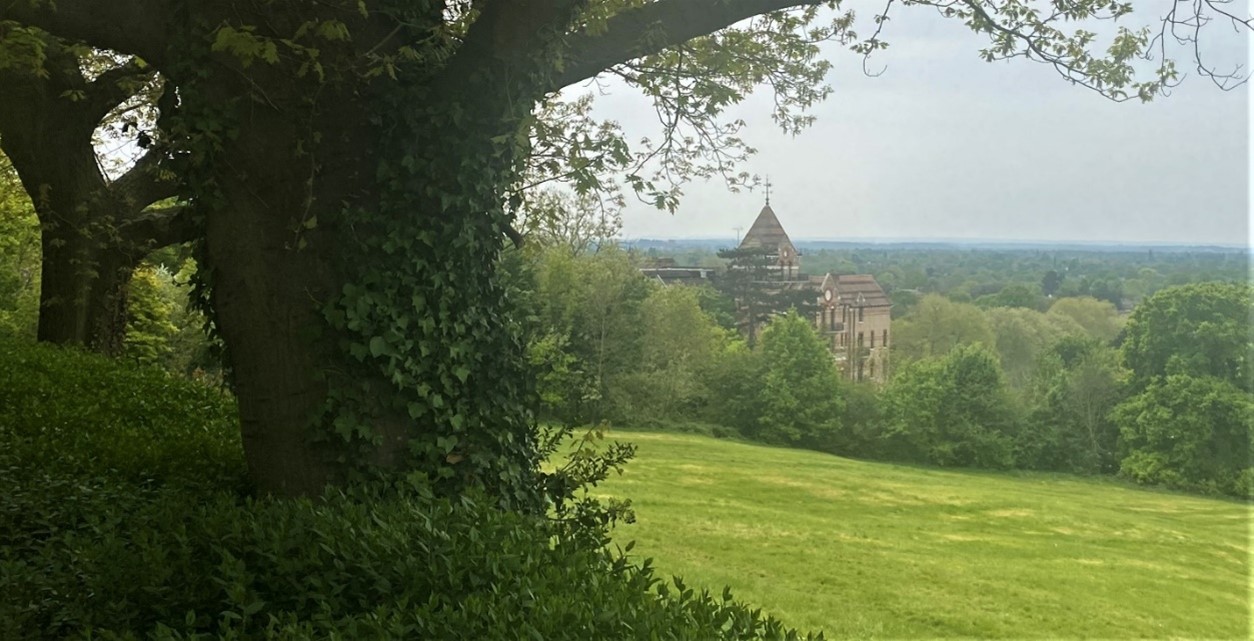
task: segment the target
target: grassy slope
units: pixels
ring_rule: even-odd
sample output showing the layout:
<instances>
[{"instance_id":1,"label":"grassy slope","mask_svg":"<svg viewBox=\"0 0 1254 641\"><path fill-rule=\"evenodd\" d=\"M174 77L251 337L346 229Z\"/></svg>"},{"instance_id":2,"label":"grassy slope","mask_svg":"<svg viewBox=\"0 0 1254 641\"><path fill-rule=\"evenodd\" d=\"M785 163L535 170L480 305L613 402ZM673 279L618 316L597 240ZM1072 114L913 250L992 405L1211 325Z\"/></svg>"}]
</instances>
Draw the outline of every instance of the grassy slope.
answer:
<instances>
[{"instance_id":1,"label":"grassy slope","mask_svg":"<svg viewBox=\"0 0 1254 641\"><path fill-rule=\"evenodd\" d=\"M799 627L824 629L830 637L1247 638L1249 634L1249 507L1238 503L1141 490L1111 483L1067 477L958 472L863 462L815 453L748 445L679 434L616 432L612 436L639 444L639 456L603 491L633 499L639 524L619 528L616 539L638 541L633 554L653 557L662 572L681 575L692 585L731 586L736 595Z\"/></svg>"}]
</instances>

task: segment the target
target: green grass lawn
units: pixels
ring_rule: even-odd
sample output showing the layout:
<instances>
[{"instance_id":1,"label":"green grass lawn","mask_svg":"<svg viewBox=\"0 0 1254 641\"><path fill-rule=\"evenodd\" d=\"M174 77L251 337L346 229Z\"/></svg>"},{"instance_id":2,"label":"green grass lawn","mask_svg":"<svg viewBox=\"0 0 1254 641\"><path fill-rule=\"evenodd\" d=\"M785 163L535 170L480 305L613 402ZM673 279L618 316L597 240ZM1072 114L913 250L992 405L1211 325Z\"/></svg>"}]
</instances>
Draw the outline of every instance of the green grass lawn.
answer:
<instances>
[{"instance_id":1,"label":"green grass lawn","mask_svg":"<svg viewBox=\"0 0 1254 641\"><path fill-rule=\"evenodd\" d=\"M750 445L690 435L614 431L612 437L637 443L640 452L623 474L602 485L604 494L632 498L639 522L618 528L615 540L638 542L631 554L654 558L663 575L678 574L690 584L718 590L729 584L736 596L799 628L824 630L829 638L982 637L1021 638L1249 638L1249 507L1241 503L1141 490L1114 483L1063 476L952 471L856 461L818 453Z\"/></svg>"}]
</instances>

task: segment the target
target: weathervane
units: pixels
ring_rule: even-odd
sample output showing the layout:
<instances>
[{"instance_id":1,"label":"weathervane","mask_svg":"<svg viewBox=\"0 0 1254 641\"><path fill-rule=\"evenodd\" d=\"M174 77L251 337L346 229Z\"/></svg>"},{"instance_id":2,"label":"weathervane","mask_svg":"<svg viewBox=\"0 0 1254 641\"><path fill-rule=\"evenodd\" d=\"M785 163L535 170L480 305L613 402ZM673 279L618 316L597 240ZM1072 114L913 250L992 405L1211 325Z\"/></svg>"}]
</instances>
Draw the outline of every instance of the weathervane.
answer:
<instances>
[{"instance_id":1,"label":"weathervane","mask_svg":"<svg viewBox=\"0 0 1254 641\"><path fill-rule=\"evenodd\" d=\"M770 192L771 184L769 176L765 179L765 203L768 207L770 204Z\"/></svg>"}]
</instances>

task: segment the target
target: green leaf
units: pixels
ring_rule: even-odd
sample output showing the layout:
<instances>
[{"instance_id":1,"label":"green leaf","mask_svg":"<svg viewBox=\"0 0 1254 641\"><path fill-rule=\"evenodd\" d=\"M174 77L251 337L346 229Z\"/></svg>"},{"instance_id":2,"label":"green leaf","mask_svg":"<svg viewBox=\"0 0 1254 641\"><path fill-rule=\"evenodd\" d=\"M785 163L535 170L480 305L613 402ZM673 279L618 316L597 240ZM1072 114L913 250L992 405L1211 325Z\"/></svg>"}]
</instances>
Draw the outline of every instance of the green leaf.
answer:
<instances>
[{"instance_id":1,"label":"green leaf","mask_svg":"<svg viewBox=\"0 0 1254 641\"><path fill-rule=\"evenodd\" d=\"M376 336L371 338L369 345L371 355L377 357L383 355L394 355L394 352L390 344L381 336Z\"/></svg>"}]
</instances>

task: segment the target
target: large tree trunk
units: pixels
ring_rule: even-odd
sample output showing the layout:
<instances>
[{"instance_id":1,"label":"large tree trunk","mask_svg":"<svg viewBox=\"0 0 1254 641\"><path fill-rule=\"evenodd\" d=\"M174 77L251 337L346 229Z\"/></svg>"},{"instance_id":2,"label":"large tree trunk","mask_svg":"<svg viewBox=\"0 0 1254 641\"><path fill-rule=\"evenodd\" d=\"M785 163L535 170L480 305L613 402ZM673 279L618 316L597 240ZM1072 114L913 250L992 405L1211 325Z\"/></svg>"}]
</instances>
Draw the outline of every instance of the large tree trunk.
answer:
<instances>
[{"instance_id":1,"label":"large tree trunk","mask_svg":"<svg viewBox=\"0 0 1254 641\"><path fill-rule=\"evenodd\" d=\"M84 344L86 333L86 302L90 285L90 276L85 270L91 263L91 253L86 246L86 242L71 229L65 234L63 225L41 225L41 240L42 252L39 313L37 335L38 341L59 344Z\"/></svg>"},{"instance_id":2,"label":"large tree trunk","mask_svg":"<svg viewBox=\"0 0 1254 641\"><path fill-rule=\"evenodd\" d=\"M260 492L284 495L316 495L336 474L334 453L314 440L319 411L327 396L326 359L333 346L328 345L320 308L339 288L334 275L328 274L328 249L323 242L311 243L301 220L306 216L334 218L332 194L313 204L302 188L306 181L297 175L294 161L282 146L270 146L263 132L276 133L283 129L283 122L266 123L256 122L257 139L244 141L232 154L237 174L222 182L225 204L207 215L205 261L211 278L214 321L228 350L227 358L238 400L244 448L251 475Z\"/></svg>"},{"instance_id":3,"label":"large tree trunk","mask_svg":"<svg viewBox=\"0 0 1254 641\"><path fill-rule=\"evenodd\" d=\"M217 187L218 205L206 212L206 267L211 283L214 322L223 339L239 405L244 448L252 478L260 492L289 496L317 494L328 484L376 474L423 473L440 492L457 493L471 485L484 487L510 505L538 505L536 446L520 344L505 311L494 270L507 226L499 184L486 175L483 188L468 185L464 166L493 167L491 129L469 127L455 133L435 119L411 123L415 135L393 140L364 110L378 108L327 95L313 117L285 110L252 109L238 124L240 133L223 152L232 162L214 164L207 180ZM336 132L296 153L287 141L306 140L311 120L315 130Z\"/></svg>"},{"instance_id":4,"label":"large tree trunk","mask_svg":"<svg viewBox=\"0 0 1254 641\"><path fill-rule=\"evenodd\" d=\"M254 9L271 17L254 37L269 43L318 18L353 22L352 40L317 40L317 73L285 53L277 62L234 50L210 50L220 24L252 24L253 15L200 2L160 27L191 30L169 45L138 52L178 83L180 158L185 159L186 197L205 218L203 276L210 288L213 325L221 335L239 406L244 449L252 477L261 493L311 496L330 483L376 475L425 476L437 493L456 494L470 487L481 487L504 504L535 509L543 506L530 390L520 343L494 270L509 224L505 192L514 181L532 107L546 90L535 36L570 20L573 2L538 7L499 3L478 18L478 35L449 38L448 11L441 3L424 3L356 18L339 6ZM378 75L379 56L396 64L397 79ZM420 62L395 48L406 43L419 47ZM73 326L95 325L87 315Z\"/></svg>"},{"instance_id":5,"label":"large tree trunk","mask_svg":"<svg viewBox=\"0 0 1254 641\"><path fill-rule=\"evenodd\" d=\"M124 249L121 245L108 246L97 254L96 278L91 282L87 298L86 311L87 316L84 344L92 351L109 356L120 356L124 351L129 312L130 283L136 267L142 258L142 250L138 248Z\"/></svg>"},{"instance_id":6,"label":"large tree trunk","mask_svg":"<svg viewBox=\"0 0 1254 641\"><path fill-rule=\"evenodd\" d=\"M59 188L44 189L45 193L56 192L56 196L37 208L41 222L41 241L42 251L40 305L37 340L50 343L82 346L102 354L116 356L122 352L127 321L129 283L135 267L145 252L142 247L120 239L112 224L113 215L96 212L104 187L97 191L77 190L63 179ZM63 211L75 212L72 216L60 215Z\"/></svg>"},{"instance_id":7,"label":"large tree trunk","mask_svg":"<svg viewBox=\"0 0 1254 641\"><path fill-rule=\"evenodd\" d=\"M53 134L34 138L31 145L23 145L24 141L6 137L6 147L22 179L24 186L34 202L41 229L42 263L40 309L37 337L41 341L62 344L86 345L89 341L89 306L93 298L92 290L100 281L100 253L110 243L107 239L110 216L101 215L107 190L89 146L54 157L40 152L42 145L57 137ZM69 149L73 146L65 141L53 148Z\"/></svg>"}]
</instances>

